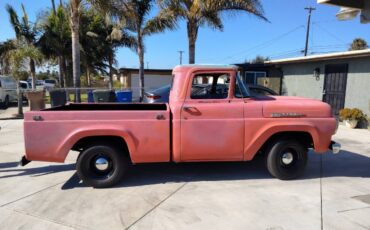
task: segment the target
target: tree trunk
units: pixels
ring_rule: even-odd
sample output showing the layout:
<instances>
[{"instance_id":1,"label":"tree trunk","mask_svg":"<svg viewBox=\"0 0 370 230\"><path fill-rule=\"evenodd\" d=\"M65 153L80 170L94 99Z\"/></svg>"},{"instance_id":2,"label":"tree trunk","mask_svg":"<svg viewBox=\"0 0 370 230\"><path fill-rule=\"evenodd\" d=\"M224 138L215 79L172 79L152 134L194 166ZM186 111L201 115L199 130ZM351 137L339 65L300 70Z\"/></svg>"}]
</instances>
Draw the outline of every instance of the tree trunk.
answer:
<instances>
[{"instance_id":1,"label":"tree trunk","mask_svg":"<svg viewBox=\"0 0 370 230\"><path fill-rule=\"evenodd\" d=\"M112 89L113 87L113 72L112 74L113 70L113 55L110 51L108 59L109 67L109 89Z\"/></svg>"},{"instance_id":2,"label":"tree trunk","mask_svg":"<svg viewBox=\"0 0 370 230\"><path fill-rule=\"evenodd\" d=\"M81 102L80 87L80 54L79 33L79 13L80 1L78 0L71 0L71 20L72 42L72 49L73 71L73 80L75 91L75 102Z\"/></svg>"},{"instance_id":3,"label":"tree trunk","mask_svg":"<svg viewBox=\"0 0 370 230\"><path fill-rule=\"evenodd\" d=\"M91 86L90 71L90 70L87 66L86 68L86 73L88 88L92 87Z\"/></svg>"},{"instance_id":4,"label":"tree trunk","mask_svg":"<svg viewBox=\"0 0 370 230\"><path fill-rule=\"evenodd\" d=\"M196 43L198 31L198 27L195 23L191 22L188 22L187 25L188 36L189 50L189 64L194 64L195 62L195 53Z\"/></svg>"},{"instance_id":5,"label":"tree trunk","mask_svg":"<svg viewBox=\"0 0 370 230\"><path fill-rule=\"evenodd\" d=\"M67 71L66 60L64 55L62 55L61 58L61 64L62 80L63 84L62 86L63 88L67 88L68 84L67 83Z\"/></svg>"},{"instance_id":6,"label":"tree trunk","mask_svg":"<svg viewBox=\"0 0 370 230\"><path fill-rule=\"evenodd\" d=\"M61 56L58 57L59 73L59 79L60 87L63 88L64 88L64 76L63 61L63 57Z\"/></svg>"},{"instance_id":7,"label":"tree trunk","mask_svg":"<svg viewBox=\"0 0 370 230\"><path fill-rule=\"evenodd\" d=\"M32 59L30 59L30 69L32 80L32 89L36 89L36 78L35 61Z\"/></svg>"},{"instance_id":8,"label":"tree trunk","mask_svg":"<svg viewBox=\"0 0 370 230\"><path fill-rule=\"evenodd\" d=\"M19 81L17 81L18 85L17 89L18 101L18 110L17 117L23 117L23 93L19 86Z\"/></svg>"},{"instance_id":9,"label":"tree trunk","mask_svg":"<svg viewBox=\"0 0 370 230\"><path fill-rule=\"evenodd\" d=\"M139 32L138 35L138 44L137 51L139 58L140 65L139 72L139 79L140 97L140 102L144 101L143 100L144 95L145 91L144 89L145 85L144 76L144 53L142 41L142 38Z\"/></svg>"},{"instance_id":10,"label":"tree trunk","mask_svg":"<svg viewBox=\"0 0 370 230\"><path fill-rule=\"evenodd\" d=\"M55 0L51 0L53 12L56 16L56 9L55 4Z\"/></svg>"}]
</instances>

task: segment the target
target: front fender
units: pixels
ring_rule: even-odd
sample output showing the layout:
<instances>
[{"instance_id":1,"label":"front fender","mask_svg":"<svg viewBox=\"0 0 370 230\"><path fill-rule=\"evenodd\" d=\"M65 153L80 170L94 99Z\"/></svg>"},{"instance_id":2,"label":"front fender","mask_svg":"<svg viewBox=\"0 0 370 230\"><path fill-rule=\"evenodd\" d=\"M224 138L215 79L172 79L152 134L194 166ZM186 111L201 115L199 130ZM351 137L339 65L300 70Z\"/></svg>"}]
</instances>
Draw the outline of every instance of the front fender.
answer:
<instances>
[{"instance_id":1,"label":"front fender","mask_svg":"<svg viewBox=\"0 0 370 230\"><path fill-rule=\"evenodd\" d=\"M316 125L310 122L283 122L279 121L278 123L274 122L265 122L265 125L252 134L246 134L246 142L244 156L244 160L251 160L255 156L258 151L266 142L270 137L276 134L283 132L305 132L310 134L312 138L314 146L315 151L320 152L326 152L330 143L331 137L330 131L328 131L327 135L319 135L324 134Z\"/></svg>"}]
</instances>

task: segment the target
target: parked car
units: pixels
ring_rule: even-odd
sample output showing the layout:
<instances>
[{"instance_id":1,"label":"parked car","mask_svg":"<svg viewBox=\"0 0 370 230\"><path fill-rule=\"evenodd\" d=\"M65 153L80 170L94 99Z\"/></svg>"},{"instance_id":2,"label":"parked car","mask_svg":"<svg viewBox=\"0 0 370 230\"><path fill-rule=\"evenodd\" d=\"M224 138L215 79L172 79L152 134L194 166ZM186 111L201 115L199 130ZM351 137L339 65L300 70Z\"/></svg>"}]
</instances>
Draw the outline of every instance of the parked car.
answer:
<instances>
[{"instance_id":1,"label":"parked car","mask_svg":"<svg viewBox=\"0 0 370 230\"><path fill-rule=\"evenodd\" d=\"M164 86L159 88L145 93L143 102L148 103L157 103L168 102L169 100L170 89L171 87L170 85L166 85ZM268 88L263 86L257 85L247 85L250 93L253 96L275 96L279 95L279 94ZM203 87L199 85L199 89L196 93L200 94L203 92L200 90L206 90L207 85L203 85L204 89L200 89Z\"/></svg>"},{"instance_id":2,"label":"parked car","mask_svg":"<svg viewBox=\"0 0 370 230\"><path fill-rule=\"evenodd\" d=\"M56 84L57 84L56 80L52 79L47 79L45 80L44 81L44 88L49 91L55 88Z\"/></svg>"},{"instance_id":3,"label":"parked car","mask_svg":"<svg viewBox=\"0 0 370 230\"><path fill-rule=\"evenodd\" d=\"M9 105L12 102L16 102L17 100L17 84L15 79L11 77L7 76L0 75L0 107L7 109Z\"/></svg>"},{"instance_id":4,"label":"parked car","mask_svg":"<svg viewBox=\"0 0 370 230\"><path fill-rule=\"evenodd\" d=\"M32 84L30 82L24 81L19 81L19 85L20 89L23 91L23 101L28 101L28 100L26 96L26 92L32 89Z\"/></svg>"},{"instance_id":5,"label":"parked car","mask_svg":"<svg viewBox=\"0 0 370 230\"><path fill-rule=\"evenodd\" d=\"M169 100L170 89L171 87L170 85L166 85L164 86L159 88L145 93L143 102L148 103L155 103L168 102Z\"/></svg>"},{"instance_id":6,"label":"parked car","mask_svg":"<svg viewBox=\"0 0 370 230\"><path fill-rule=\"evenodd\" d=\"M31 90L32 88L32 84L26 81L19 81L19 87L24 91Z\"/></svg>"},{"instance_id":7,"label":"parked car","mask_svg":"<svg viewBox=\"0 0 370 230\"><path fill-rule=\"evenodd\" d=\"M43 80L36 80L36 87L35 85L36 89L40 90L44 90L45 88L45 81Z\"/></svg>"},{"instance_id":8,"label":"parked car","mask_svg":"<svg viewBox=\"0 0 370 230\"><path fill-rule=\"evenodd\" d=\"M131 164L166 162L244 161L250 161L259 153L266 158L267 169L272 176L284 180L295 179L303 174L307 163L308 149L312 148L316 153L325 153L331 148L335 154L339 152L340 145L330 140L336 131L338 122L333 115L330 105L318 100L295 97L251 97L245 85L237 74L238 68L234 66L208 66L191 65L175 67L174 77L169 99L169 103L145 104L138 103L128 104L89 104L85 103L73 104L37 111L26 112L24 121L25 155L21 161L21 166L33 161L64 162L71 150L79 151L76 166L78 176L85 184L95 187L111 187L119 182ZM204 89L207 84L206 94L197 94L199 89Z\"/></svg>"},{"instance_id":9,"label":"parked car","mask_svg":"<svg viewBox=\"0 0 370 230\"><path fill-rule=\"evenodd\" d=\"M248 85L249 91L252 96L277 96L280 95L271 89L263 86L257 85Z\"/></svg>"}]
</instances>

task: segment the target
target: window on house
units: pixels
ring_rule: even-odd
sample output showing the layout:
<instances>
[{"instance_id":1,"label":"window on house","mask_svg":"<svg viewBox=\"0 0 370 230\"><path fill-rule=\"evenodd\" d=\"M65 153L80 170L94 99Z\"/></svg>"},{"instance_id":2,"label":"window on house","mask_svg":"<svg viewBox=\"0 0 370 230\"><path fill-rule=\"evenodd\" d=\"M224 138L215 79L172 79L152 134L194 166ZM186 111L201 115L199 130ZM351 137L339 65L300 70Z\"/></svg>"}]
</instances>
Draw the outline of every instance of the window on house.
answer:
<instances>
[{"instance_id":1,"label":"window on house","mask_svg":"<svg viewBox=\"0 0 370 230\"><path fill-rule=\"evenodd\" d=\"M246 71L245 74L245 83L248 84L257 84L257 79L262 77L266 77L266 72L250 71Z\"/></svg>"},{"instance_id":2,"label":"window on house","mask_svg":"<svg viewBox=\"0 0 370 230\"><path fill-rule=\"evenodd\" d=\"M203 75L196 75L193 79L192 84L191 95L191 99L224 99L228 97L229 86L230 80L230 76L227 74L207 74Z\"/></svg>"}]
</instances>

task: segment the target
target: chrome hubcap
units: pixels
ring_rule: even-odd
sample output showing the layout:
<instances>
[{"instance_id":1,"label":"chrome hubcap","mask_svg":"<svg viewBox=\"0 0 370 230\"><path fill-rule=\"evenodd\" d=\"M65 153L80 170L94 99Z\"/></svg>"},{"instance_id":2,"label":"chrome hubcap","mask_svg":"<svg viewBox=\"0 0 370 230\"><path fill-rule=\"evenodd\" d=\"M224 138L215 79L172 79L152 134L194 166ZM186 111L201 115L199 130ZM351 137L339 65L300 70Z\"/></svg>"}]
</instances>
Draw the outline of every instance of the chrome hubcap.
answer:
<instances>
[{"instance_id":1,"label":"chrome hubcap","mask_svg":"<svg viewBox=\"0 0 370 230\"><path fill-rule=\"evenodd\" d=\"M95 162L95 166L98 170L103 171L107 170L109 166L109 163L107 159L103 157L98 157L100 158L97 158Z\"/></svg>"},{"instance_id":2,"label":"chrome hubcap","mask_svg":"<svg viewBox=\"0 0 370 230\"><path fill-rule=\"evenodd\" d=\"M288 165L292 163L293 161L293 154L291 152L287 152L283 154L282 157L282 162L286 165Z\"/></svg>"}]
</instances>

